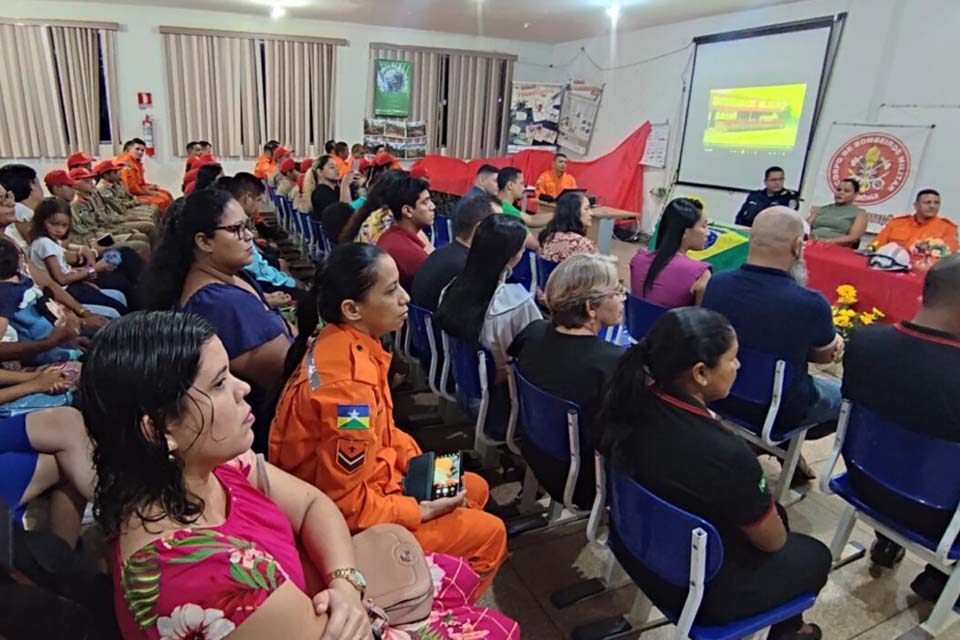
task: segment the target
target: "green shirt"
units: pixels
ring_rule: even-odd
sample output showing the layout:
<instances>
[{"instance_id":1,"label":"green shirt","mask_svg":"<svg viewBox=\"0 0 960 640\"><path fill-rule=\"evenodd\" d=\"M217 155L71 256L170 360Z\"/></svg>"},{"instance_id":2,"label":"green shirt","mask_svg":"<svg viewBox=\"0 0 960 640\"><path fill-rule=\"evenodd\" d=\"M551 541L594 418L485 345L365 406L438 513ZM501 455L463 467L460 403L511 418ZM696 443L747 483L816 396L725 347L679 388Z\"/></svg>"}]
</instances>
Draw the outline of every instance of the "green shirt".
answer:
<instances>
[{"instance_id":1,"label":"green shirt","mask_svg":"<svg viewBox=\"0 0 960 640\"><path fill-rule=\"evenodd\" d=\"M521 211L511 203L503 200L502 205L503 213L509 215L516 216L514 217L522 218Z\"/></svg>"},{"instance_id":2,"label":"green shirt","mask_svg":"<svg viewBox=\"0 0 960 640\"><path fill-rule=\"evenodd\" d=\"M836 238L848 235L855 219L864 210L852 203L842 205L830 204L820 208L811 231L811 236L816 239L823 239Z\"/></svg>"}]
</instances>

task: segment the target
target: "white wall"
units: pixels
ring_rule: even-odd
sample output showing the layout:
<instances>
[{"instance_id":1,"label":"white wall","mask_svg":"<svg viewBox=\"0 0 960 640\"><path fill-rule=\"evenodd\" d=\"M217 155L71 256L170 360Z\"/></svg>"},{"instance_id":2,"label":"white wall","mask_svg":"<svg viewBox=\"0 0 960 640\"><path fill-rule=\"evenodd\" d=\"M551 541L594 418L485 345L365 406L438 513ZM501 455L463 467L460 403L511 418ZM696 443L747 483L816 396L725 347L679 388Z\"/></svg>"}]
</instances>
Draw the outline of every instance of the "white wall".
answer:
<instances>
[{"instance_id":1,"label":"white wall","mask_svg":"<svg viewBox=\"0 0 960 640\"><path fill-rule=\"evenodd\" d=\"M267 16L83 2L42 2L27 0L4 0L0 5L0 17L100 21L118 22L121 26L118 36L118 72L121 134L125 139L140 134L140 123L145 112L137 108L137 92L152 92L154 107L149 111L155 122L157 141L157 156L145 166L148 179L179 193L179 184L183 171L183 159L175 156L171 147L167 100L167 84L160 26L171 26L342 38L349 40L349 46L338 48L336 111L335 118L336 138L351 143L362 140L362 119L366 114L368 94L369 43L376 42L516 53L520 59L515 67L515 79L520 80L538 80L551 77L551 71L525 63L549 64L553 46L541 44L456 34L287 18L271 21ZM42 172L64 165L61 159L28 159L27 163ZM253 169L253 159L224 160L227 173ZM197 137L203 137L203 132L196 132Z\"/></svg>"},{"instance_id":2,"label":"white wall","mask_svg":"<svg viewBox=\"0 0 960 640\"><path fill-rule=\"evenodd\" d=\"M954 150L960 140L960 86L955 81L955 61L960 55L960 46L954 34L960 29L960 3L951 0L808 0L779 6L700 19L601 38L564 43L555 48L554 59L565 62L574 57L582 46L600 66L609 68L648 59L682 47L698 36L848 12L848 17L817 132L809 156L802 196L809 199L818 176L830 122L870 122L888 124L937 124L921 164L917 187L936 187L944 197L944 214L960 222L960 181L955 180ZM672 183L682 121L682 87L693 47L638 66L612 71L600 71L582 56L573 65L560 71L564 80L573 78L607 84L590 152L591 157L608 151L641 122L671 121L670 151L672 160L666 171L646 168L644 189ZM731 222L743 199L743 193L678 186L674 195L696 194L705 200L710 218ZM646 196L644 223L649 229L656 220L660 204ZM882 104L942 105L928 108L891 109ZM797 187L798 176L788 176L788 186ZM800 210L806 211L812 203L807 199ZM757 176L757 188L761 188L762 176Z\"/></svg>"}]
</instances>

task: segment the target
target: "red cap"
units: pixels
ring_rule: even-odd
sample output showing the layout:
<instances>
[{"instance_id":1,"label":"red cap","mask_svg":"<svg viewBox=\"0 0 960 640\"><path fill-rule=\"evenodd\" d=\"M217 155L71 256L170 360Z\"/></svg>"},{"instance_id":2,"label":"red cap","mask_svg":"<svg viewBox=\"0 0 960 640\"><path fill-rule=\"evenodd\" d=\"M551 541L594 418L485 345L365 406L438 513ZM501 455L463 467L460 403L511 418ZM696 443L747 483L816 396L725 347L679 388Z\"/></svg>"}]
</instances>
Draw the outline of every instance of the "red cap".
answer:
<instances>
[{"instance_id":1,"label":"red cap","mask_svg":"<svg viewBox=\"0 0 960 640\"><path fill-rule=\"evenodd\" d=\"M183 179L183 183L186 185L195 182L197 178L198 174L198 168L189 171L184 174Z\"/></svg>"},{"instance_id":2,"label":"red cap","mask_svg":"<svg viewBox=\"0 0 960 640\"><path fill-rule=\"evenodd\" d=\"M429 173L422 163L419 163L410 169L410 177L417 179L424 179L429 180Z\"/></svg>"},{"instance_id":3,"label":"red cap","mask_svg":"<svg viewBox=\"0 0 960 640\"><path fill-rule=\"evenodd\" d=\"M98 178L96 174L82 167L75 167L69 171L69 178L73 180L93 179Z\"/></svg>"},{"instance_id":4,"label":"red cap","mask_svg":"<svg viewBox=\"0 0 960 640\"><path fill-rule=\"evenodd\" d=\"M374 165L379 166L390 165L396 162L396 158L392 155L385 152L374 157Z\"/></svg>"},{"instance_id":5,"label":"red cap","mask_svg":"<svg viewBox=\"0 0 960 640\"><path fill-rule=\"evenodd\" d=\"M274 152L273 157L274 161L279 159L285 155L292 154L294 150L290 149L285 148L287 147L279 146Z\"/></svg>"},{"instance_id":6,"label":"red cap","mask_svg":"<svg viewBox=\"0 0 960 640\"><path fill-rule=\"evenodd\" d=\"M44 177L44 182L49 189L55 186L74 186L74 182L65 170L59 169L47 172Z\"/></svg>"},{"instance_id":7,"label":"red cap","mask_svg":"<svg viewBox=\"0 0 960 640\"><path fill-rule=\"evenodd\" d=\"M69 170L79 166L91 163L96 159L81 152L77 152L70 155L67 159L67 165Z\"/></svg>"},{"instance_id":8,"label":"red cap","mask_svg":"<svg viewBox=\"0 0 960 640\"><path fill-rule=\"evenodd\" d=\"M96 164L93 168L93 171L98 177L110 171L117 170L121 170L125 165L112 159L106 159Z\"/></svg>"},{"instance_id":9,"label":"red cap","mask_svg":"<svg viewBox=\"0 0 960 640\"><path fill-rule=\"evenodd\" d=\"M364 173L373 166L375 166L375 163L365 158L359 162L358 169L359 173Z\"/></svg>"},{"instance_id":10,"label":"red cap","mask_svg":"<svg viewBox=\"0 0 960 640\"><path fill-rule=\"evenodd\" d=\"M310 158L301 161L299 168L302 173L309 171L313 165L314 159Z\"/></svg>"},{"instance_id":11,"label":"red cap","mask_svg":"<svg viewBox=\"0 0 960 640\"><path fill-rule=\"evenodd\" d=\"M285 174L293 170L298 167L298 163L291 157L287 157L280 165L279 170L281 174Z\"/></svg>"}]
</instances>

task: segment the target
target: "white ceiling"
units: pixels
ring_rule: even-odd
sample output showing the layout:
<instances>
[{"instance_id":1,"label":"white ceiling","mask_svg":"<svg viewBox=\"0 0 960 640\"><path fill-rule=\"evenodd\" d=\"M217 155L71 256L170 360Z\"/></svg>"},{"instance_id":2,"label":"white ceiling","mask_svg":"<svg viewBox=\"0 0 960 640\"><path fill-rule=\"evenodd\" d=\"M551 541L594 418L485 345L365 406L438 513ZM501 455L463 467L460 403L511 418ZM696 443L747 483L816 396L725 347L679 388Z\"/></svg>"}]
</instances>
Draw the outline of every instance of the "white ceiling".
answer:
<instances>
[{"instance_id":1,"label":"white ceiling","mask_svg":"<svg viewBox=\"0 0 960 640\"><path fill-rule=\"evenodd\" d=\"M616 30L626 31L702 17L792 2L798 0L101 0L109 3L214 10L268 16L270 3L286 6L288 19L305 18L488 36L520 40L555 43L602 35L610 32L610 20L603 10L614 4L621 4L622 12Z\"/></svg>"}]
</instances>

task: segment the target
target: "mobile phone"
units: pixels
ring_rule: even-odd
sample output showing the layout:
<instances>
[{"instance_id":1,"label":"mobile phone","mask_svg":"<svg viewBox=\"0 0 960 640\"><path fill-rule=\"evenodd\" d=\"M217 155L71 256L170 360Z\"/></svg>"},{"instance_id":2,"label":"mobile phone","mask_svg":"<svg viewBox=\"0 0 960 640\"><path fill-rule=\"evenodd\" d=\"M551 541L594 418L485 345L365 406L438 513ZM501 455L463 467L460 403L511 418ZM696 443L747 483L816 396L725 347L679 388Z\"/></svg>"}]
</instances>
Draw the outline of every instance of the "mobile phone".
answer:
<instances>
[{"instance_id":1,"label":"mobile phone","mask_svg":"<svg viewBox=\"0 0 960 640\"><path fill-rule=\"evenodd\" d=\"M354 172L358 172L359 170L360 164L360 160L356 159L353 162L351 171L352 170Z\"/></svg>"},{"instance_id":2,"label":"mobile phone","mask_svg":"<svg viewBox=\"0 0 960 640\"><path fill-rule=\"evenodd\" d=\"M112 246L115 242L113 236L110 234L105 234L96 240L96 242L99 246L106 247Z\"/></svg>"},{"instance_id":3,"label":"mobile phone","mask_svg":"<svg viewBox=\"0 0 960 640\"><path fill-rule=\"evenodd\" d=\"M433 499L452 497L458 494L462 487L462 452L456 452L437 456L434 463Z\"/></svg>"}]
</instances>

